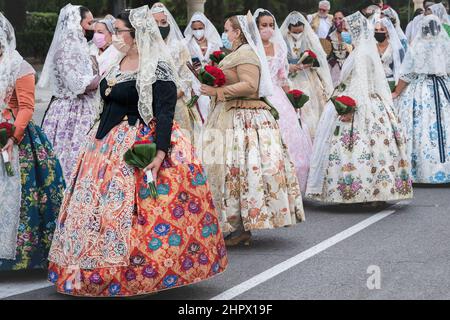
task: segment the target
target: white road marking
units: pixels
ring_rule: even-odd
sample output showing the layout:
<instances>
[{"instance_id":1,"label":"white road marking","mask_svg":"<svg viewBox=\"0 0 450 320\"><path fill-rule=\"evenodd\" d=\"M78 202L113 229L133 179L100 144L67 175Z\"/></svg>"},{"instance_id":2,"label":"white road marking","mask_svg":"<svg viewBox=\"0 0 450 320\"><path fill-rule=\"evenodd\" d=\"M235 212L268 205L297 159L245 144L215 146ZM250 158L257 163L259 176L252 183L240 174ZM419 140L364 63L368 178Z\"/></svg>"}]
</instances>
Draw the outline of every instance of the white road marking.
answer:
<instances>
[{"instance_id":1,"label":"white road marking","mask_svg":"<svg viewBox=\"0 0 450 320\"><path fill-rule=\"evenodd\" d=\"M46 280L25 280L23 281L9 281L5 282L0 280L0 299L2 299L21 294L40 289L42 289L53 285Z\"/></svg>"},{"instance_id":2,"label":"white road marking","mask_svg":"<svg viewBox=\"0 0 450 320\"><path fill-rule=\"evenodd\" d=\"M312 247L289 259L284 261L238 285L227 290L211 299L212 300L230 300L244 293L269 280L310 258L324 251L342 241L365 229L379 221L391 215L397 211L395 210L384 210L359 223ZM402 206L410 203L410 201L402 201L392 207L393 209L397 209Z\"/></svg>"},{"instance_id":3,"label":"white road marking","mask_svg":"<svg viewBox=\"0 0 450 320\"><path fill-rule=\"evenodd\" d=\"M232 299L249 290L308 259L314 256L336 244L348 238L375 223L393 214L397 210L385 210L355 225L332 237L305 251L267 270L240 284L212 298L211 300L227 300ZM53 285L46 280L4 281L0 279L0 299L2 299L36 290L43 289ZM410 201L402 201L392 207L394 209L410 203Z\"/></svg>"}]
</instances>

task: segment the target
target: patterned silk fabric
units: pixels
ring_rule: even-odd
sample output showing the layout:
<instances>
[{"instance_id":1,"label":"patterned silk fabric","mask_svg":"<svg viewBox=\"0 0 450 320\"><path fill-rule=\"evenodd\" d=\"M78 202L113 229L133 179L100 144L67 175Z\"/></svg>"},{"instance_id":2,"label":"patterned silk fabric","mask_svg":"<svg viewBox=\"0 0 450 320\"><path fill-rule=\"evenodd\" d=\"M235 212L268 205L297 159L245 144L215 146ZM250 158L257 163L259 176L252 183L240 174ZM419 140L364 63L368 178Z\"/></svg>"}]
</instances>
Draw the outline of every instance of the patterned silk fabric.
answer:
<instances>
[{"instance_id":1,"label":"patterned silk fabric","mask_svg":"<svg viewBox=\"0 0 450 320\"><path fill-rule=\"evenodd\" d=\"M227 256L222 234L219 228L218 220L204 172L200 163L194 155L192 146L175 123L172 134L172 149L162 165L158 177L158 200L153 200L145 183L142 171L134 169L124 163L123 154L137 140L154 140L154 121L149 128L143 124L138 127L130 126L126 121L117 126L102 140L96 140L93 134L87 147L78 162L76 172L66 194L59 219L50 256L49 280L55 283L59 292L78 296L128 296L145 294L198 282L223 272L227 264Z\"/></svg>"},{"instance_id":2,"label":"patterned silk fabric","mask_svg":"<svg viewBox=\"0 0 450 320\"><path fill-rule=\"evenodd\" d=\"M62 174L62 170L49 142L41 130L32 121L25 131L25 135L19 147L20 176L22 187L22 198L20 210L20 219L18 227L16 256L13 260L0 259L0 271L46 268L48 263L47 256L51 243L57 215L62 201L65 185Z\"/></svg>"}]
</instances>

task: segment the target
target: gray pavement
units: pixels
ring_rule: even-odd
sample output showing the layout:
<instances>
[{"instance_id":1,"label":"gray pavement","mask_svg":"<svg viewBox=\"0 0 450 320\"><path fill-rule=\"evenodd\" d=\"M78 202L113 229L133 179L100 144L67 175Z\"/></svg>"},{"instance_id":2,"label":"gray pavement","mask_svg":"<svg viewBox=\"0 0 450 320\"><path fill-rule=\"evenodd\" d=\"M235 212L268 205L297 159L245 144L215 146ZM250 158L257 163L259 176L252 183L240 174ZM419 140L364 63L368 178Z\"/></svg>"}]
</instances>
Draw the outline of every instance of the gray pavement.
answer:
<instances>
[{"instance_id":1,"label":"gray pavement","mask_svg":"<svg viewBox=\"0 0 450 320\"><path fill-rule=\"evenodd\" d=\"M415 193L415 198L410 204L395 208L396 212L343 241L236 297L236 299L302 299L450 299L450 250L448 242L450 235L450 187L418 187ZM294 227L276 230L256 232L251 246L234 248L229 249L230 265L225 273L213 279L194 285L164 292L142 299L209 299L298 254L372 216L384 208L372 210L355 207L322 206L314 203L306 203L307 221ZM75 299L55 293L53 287L49 287L9 297L5 299ZM27 275L16 273L0 274L0 294L2 289L2 281L16 281L20 283L24 278L45 280L45 273L38 273ZM380 270L380 289L369 289L367 283L369 266L377 266Z\"/></svg>"}]
</instances>

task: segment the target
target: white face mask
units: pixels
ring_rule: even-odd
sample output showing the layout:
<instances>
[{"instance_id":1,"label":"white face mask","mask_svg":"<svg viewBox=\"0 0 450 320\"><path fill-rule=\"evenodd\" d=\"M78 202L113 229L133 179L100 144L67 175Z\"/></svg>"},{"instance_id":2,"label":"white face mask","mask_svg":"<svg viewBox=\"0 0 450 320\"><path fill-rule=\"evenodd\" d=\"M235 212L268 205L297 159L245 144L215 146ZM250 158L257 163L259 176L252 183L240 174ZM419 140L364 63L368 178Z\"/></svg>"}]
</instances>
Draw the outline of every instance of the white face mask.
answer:
<instances>
[{"instance_id":1,"label":"white face mask","mask_svg":"<svg viewBox=\"0 0 450 320\"><path fill-rule=\"evenodd\" d=\"M302 34L299 34L291 33L291 36L297 41L301 38Z\"/></svg>"},{"instance_id":2,"label":"white face mask","mask_svg":"<svg viewBox=\"0 0 450 320\"><path fill-rule=\"evenodd\" d=\"M199 30L194 30L193 32L193 36L198 40L199 40L203 39L205 34L205 30L203 29Z\"/></svg>"},{"instance_id":3,"label":"white face mask","mask_svg":"<svg viewBox=\"0 0 450 320\"><path fill-rule=\"evenodd\" d=\"M131 46L126 44L122 37L115 35L113 35L112 38L112 44L116 49L122 53L127 54L128 52L131 48Z\"/></svg>"}]
</instances>

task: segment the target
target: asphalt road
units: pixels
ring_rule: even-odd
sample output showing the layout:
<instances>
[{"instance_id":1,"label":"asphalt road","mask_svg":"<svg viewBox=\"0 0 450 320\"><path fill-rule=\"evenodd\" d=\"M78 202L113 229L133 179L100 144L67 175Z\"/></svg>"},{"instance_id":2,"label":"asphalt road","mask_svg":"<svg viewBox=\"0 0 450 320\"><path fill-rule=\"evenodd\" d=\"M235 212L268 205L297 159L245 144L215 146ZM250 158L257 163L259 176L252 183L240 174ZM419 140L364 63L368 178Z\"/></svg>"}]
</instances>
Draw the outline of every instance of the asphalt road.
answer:
<instances>
[{"instance_id":1,"label":"asphalt road","mask_svg":"<svg viewBox=\"0 0 450 320\"><path fill-rule=\"evenodd\" d=\"M248 247L229 248L229 267L225 273L213 279L194 285L159 293L141 299L239 299L301 299L450 299L450 186L432 187L420 186L415 188L415 198L410 202L374 209L354 207L324 206L309 202L305 204L307 221L294 227L268 231L255 232L252 244ZM57 300L74 298L58 294L46 282L46 272L13 272L0 274L0 298L9 299ZM46 103L38 103L36 118L40 122Z\"/></svg>"}]
</instances>

